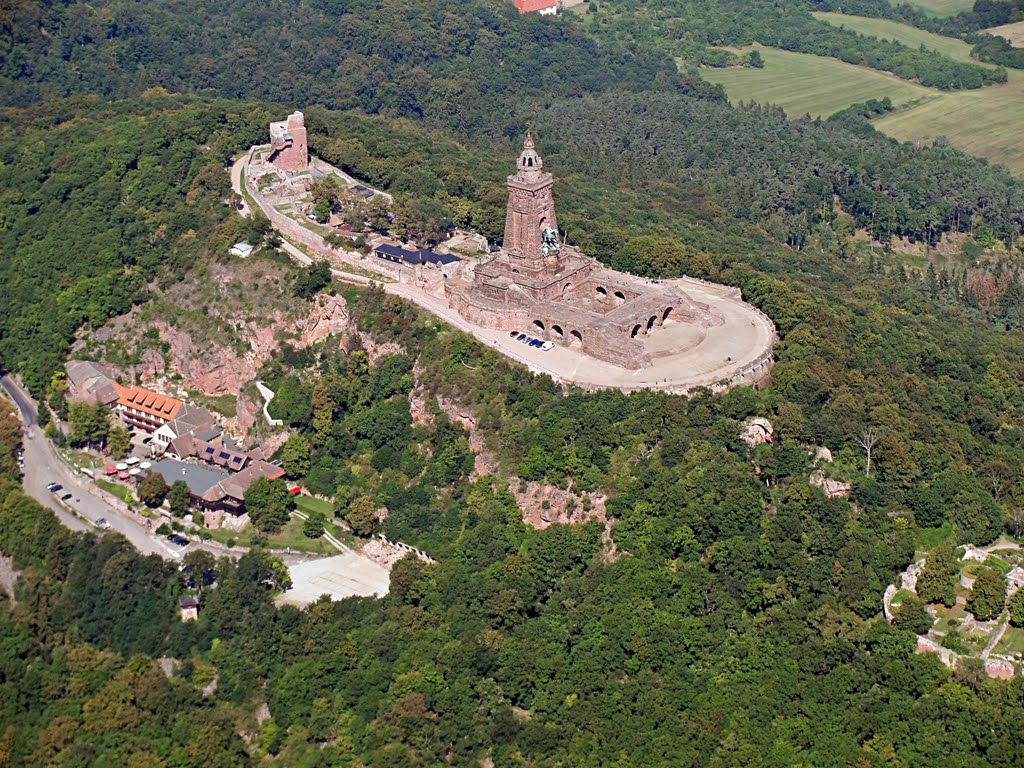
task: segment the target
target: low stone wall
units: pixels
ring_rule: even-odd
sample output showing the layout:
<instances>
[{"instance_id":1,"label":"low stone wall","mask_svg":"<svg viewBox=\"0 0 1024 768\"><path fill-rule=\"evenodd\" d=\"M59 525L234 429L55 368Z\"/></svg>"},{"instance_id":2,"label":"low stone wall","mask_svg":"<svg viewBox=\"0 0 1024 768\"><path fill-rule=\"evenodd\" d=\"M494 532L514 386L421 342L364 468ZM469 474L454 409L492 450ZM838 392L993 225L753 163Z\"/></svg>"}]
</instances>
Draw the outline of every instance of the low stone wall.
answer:
<instances>
[{"instance_id":1,"label":"low stone wall","mask_svg":"<svg viewBox=\"0 0 1024 768\"><path fill-rule=\"evenodd\" d=\"M391 541L382 534L376 534L374 537L387 545L415 555L419 559L429 563L435 563L438 562L421 550L401 542Z\"/></svg>"},{"instance_id":2,"label":"low stone wall","mask_svg":"<svg viewBox=\"0 0 1024 768\"><path fill-rule=\"evenodd\" d=\"M891 601L895 594L901 589L912 591L916 592L916 582L925 564L925 558L921 558L910 565L900 574L899 585L895 584L888 585L883 595L882 603L883 613L888 622L892 623L894 614L892 610Z\"/></svg>"},{"instance_id":3,"label":"low stone wall","mask_svg":"<svg viewBox=\"0 0 1024 768\"><path fill-rule=\"evenodd\" d=\"M893 623L894 615L892 611L891 602L892 599L898 590L894 584L891 584L887 586L883 596L883 614L888 623Z\"/></svg>"},{"instance_id":4,"label":"low stone wall","mask_svg":"<svg viewBox=\"0 0 1024 768\"><path fill-rule=\"evenodd\" d=\"M262 410L267 423L271 426L282 426L284 420L272 418L269 413L269 405L276 394L261 382L257 381L255 385L260 394L264 399L264 404Z\"/></svg>"},{"instance_id":5,"label":"low stone wall","mask_svg":"<svg viewBox=\"0 0 1024 768\"><path fill-rule=\"evenodd\" d=\"M931 653L936 654L941 662L949 668L953 668L961 657L960 655L947 648L943 647L933 640L925 636L918 635L916 653Z\"/></svg>"}]
</instances>

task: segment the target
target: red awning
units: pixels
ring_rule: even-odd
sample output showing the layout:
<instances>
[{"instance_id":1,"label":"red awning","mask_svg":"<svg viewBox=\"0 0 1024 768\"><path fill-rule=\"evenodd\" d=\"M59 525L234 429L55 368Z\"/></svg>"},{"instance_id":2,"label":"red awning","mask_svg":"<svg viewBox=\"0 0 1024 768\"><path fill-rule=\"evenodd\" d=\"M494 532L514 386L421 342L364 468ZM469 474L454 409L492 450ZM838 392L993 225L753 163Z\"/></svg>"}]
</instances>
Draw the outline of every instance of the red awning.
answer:
<instances>
[{"instance_id":1,"label":"red awning","mask_svg":"<svg viewBox=\"0 0 1024 768\"><path fill-rule=\"evenodd\" d=\"M118 474L118 478L123 480L128 479L130 473L126 472L122 472Z\"/></svg>"},{"instance_id":2,"label":"red awning","mask_svg":"<svg viewBox=\"0 0 1024 768\"><path fill-rule=\"evenodd\" d=\"M293 495L301 495L301 488L297 486L290 489L289 488L289 493Z\"/></svg>"},{"instance_id":3,"label":"red awning","mask_svg":"<svg viewBox=\"0 0 1024 768\"><path fill-rule=\"evenodd\" d=\"M112 466L109 466L105 468L104 473L109 476L112 475L116 474L117 472L116 468Z\"/></svg>"}]
</instances>

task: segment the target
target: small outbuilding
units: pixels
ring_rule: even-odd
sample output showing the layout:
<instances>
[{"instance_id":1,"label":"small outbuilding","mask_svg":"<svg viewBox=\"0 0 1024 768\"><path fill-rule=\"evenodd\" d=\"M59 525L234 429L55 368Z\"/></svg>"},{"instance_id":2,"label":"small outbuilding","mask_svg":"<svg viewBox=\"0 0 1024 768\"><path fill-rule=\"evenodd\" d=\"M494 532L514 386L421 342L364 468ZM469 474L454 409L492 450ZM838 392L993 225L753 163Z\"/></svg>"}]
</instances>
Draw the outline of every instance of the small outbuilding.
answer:
<instances>
[{"instance_id":1,"label":"small outbuilding","mask_svg":"<svg viewBox=\"0 0 1024 768\"><path fill-rule=\"evenodd\" d=\"M197 620L198 616L199 602L195 596L187 595L179 599L180 618L184 622Z\"/></svg>"},{"instance_id":2,"label":"small outbuilding","mask_svg":"<svg viewBox=\"0 0 1024 768\"><path fill-rule=\"evenodd\" d=\"M255 247L245 242L240 242L233 245L229 250L229 254L242 258L247 258L253 251Z\"/></svg>"}]
</instances>

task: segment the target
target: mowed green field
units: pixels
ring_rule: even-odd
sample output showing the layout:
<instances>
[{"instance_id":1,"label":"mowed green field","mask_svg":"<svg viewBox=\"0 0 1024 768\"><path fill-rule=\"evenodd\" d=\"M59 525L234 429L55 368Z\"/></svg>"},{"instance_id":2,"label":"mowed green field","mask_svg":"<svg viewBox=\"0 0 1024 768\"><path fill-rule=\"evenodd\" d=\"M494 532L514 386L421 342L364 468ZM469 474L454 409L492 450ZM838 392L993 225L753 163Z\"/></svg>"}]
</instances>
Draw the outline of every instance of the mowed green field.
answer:
<instances>
[{"instance_id":1,"label":"mowed green field","mask_svg":"<svg viewBox=\"0 0 1024 768\"><path fill-rule=\"evenodd\" d=\"M909 4L921 9L930 15L938 17L947 17L952 16L962 11L970 10L974 4L974 0L909 0ZM890 0L891 4L896 5L900 4L895 0Z\"/></svg>"},{"instance_id":2,"label":"mowed green field","mask_svg":"<svg viewBox=\"0 0 1024 768\"><path fill-rule=\"evenodd\" d=\"M1006 165L1015 173L1024 174L1024 142L1021 138L1024 121L1024 72L1010 69L1008 83L967 91L941 91L920 86L877 71L827 58L756 46L765 60L765 68L701 69L703 78L723 85L731 101L779 104L791 117L829 115L856 102L889 96L898 109L874 122L875 128L900 140L930 143L940 137L966 152ZM970 49L966 44L892 22L834 14L816 14L828 17L838 16L849 29L879 37L885 36L917 47L923 43L962 61Z\"/></svg>"},{"instance_id":3,"label":"mowed green field","mask_svg":"<svg viewBox=\"0 0 1024 768\"><path fill-rule=\"evenodd\" d=\"M845 63L831 58L755 46L765 61L764 69L744 68L701 68L701 75L708 81L721 84L732 102L756 102L762 104L774 104L782 107L789 116L795 118L809 113L812 117L827 116L854 103L887 96L897 105L938 96L938 92L878 71Z\"/></svg>"},{"instance_id":4,"label":"mowed green field","mask_svg":"<svg viewBox=\"0 0 1024 768\"><path fill-rule=\"evenodd\" d=\"M961 40L939 35L904 24L888 20L848 15L839 13L823 12L812 13L817 19L838 27L843 27L859 34L897 42L914 49L923 46L958 61L970 63L979 63L970 57L971 46Z\"/></svg>"},{"instance_id":5,"label":"mowed green field","mask_svg":"<svg viewBox=\"0 0 1024 768\"><path fill-rule=\"evenodd\" d=\"M1024 123L1024 71L1010 70L1008 83L971 91L941 93L935 98L909 109L894 112L874 122L876 128L900 140L932 142L939 137L945 137L950 144L972 154L987 158L991 161L1004 164L1017 174L1024 174L1024 134L1021 127Z\"/></svg>"}]
</instances>

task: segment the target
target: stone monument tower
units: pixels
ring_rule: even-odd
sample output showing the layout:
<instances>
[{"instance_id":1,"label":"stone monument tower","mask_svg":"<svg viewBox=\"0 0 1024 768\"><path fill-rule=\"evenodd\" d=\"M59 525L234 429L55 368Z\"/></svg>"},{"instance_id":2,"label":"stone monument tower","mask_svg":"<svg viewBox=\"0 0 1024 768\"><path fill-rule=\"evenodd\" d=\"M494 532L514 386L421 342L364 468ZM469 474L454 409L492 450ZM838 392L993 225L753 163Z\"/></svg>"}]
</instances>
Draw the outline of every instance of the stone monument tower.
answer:
<instances>
[{"instance_id":1,"label":"stone monument tower","mask_svg":"<svg viewBox=\"0 0 1024 768\"><path fill-rule=\"evenodd\" d=\"M531 136L527 134L513 174L507 177L508 201L503 247L472 265L455 270L443 286L450 306L466 319L490 328L521 332L574 349L616 366L635 370L652 364L652 355L679 350L664 343L649 350L644 342L648 334L660 330L667 321L690 323L701 328L721 323L706 304L699 304L679 290L605 268L574 246L559 242L553 195L553 176L545 170ZM702 333L699 329L683 338L685 344Z\"/></svg>"},{"instance_id":2,"label":"stone monument tower","mask_svg":"<svg viewBox=\"0 0 1024 768\"><path fill-rule=\"evenodd\" d=\"M513 262L520 261L517 265L524 274L538 274L553 266L550 256L554 255L557 263L557 222L552 191L553 175L543 171L543 161L536 151L531 135L527 134L517 164L517 172L506 179L509 192L503 247ZM554 234L555 241L552 249L549 233L548 248L544 248L545 242L543 234L546 230Z\"/></svg>"}]
</instances>

